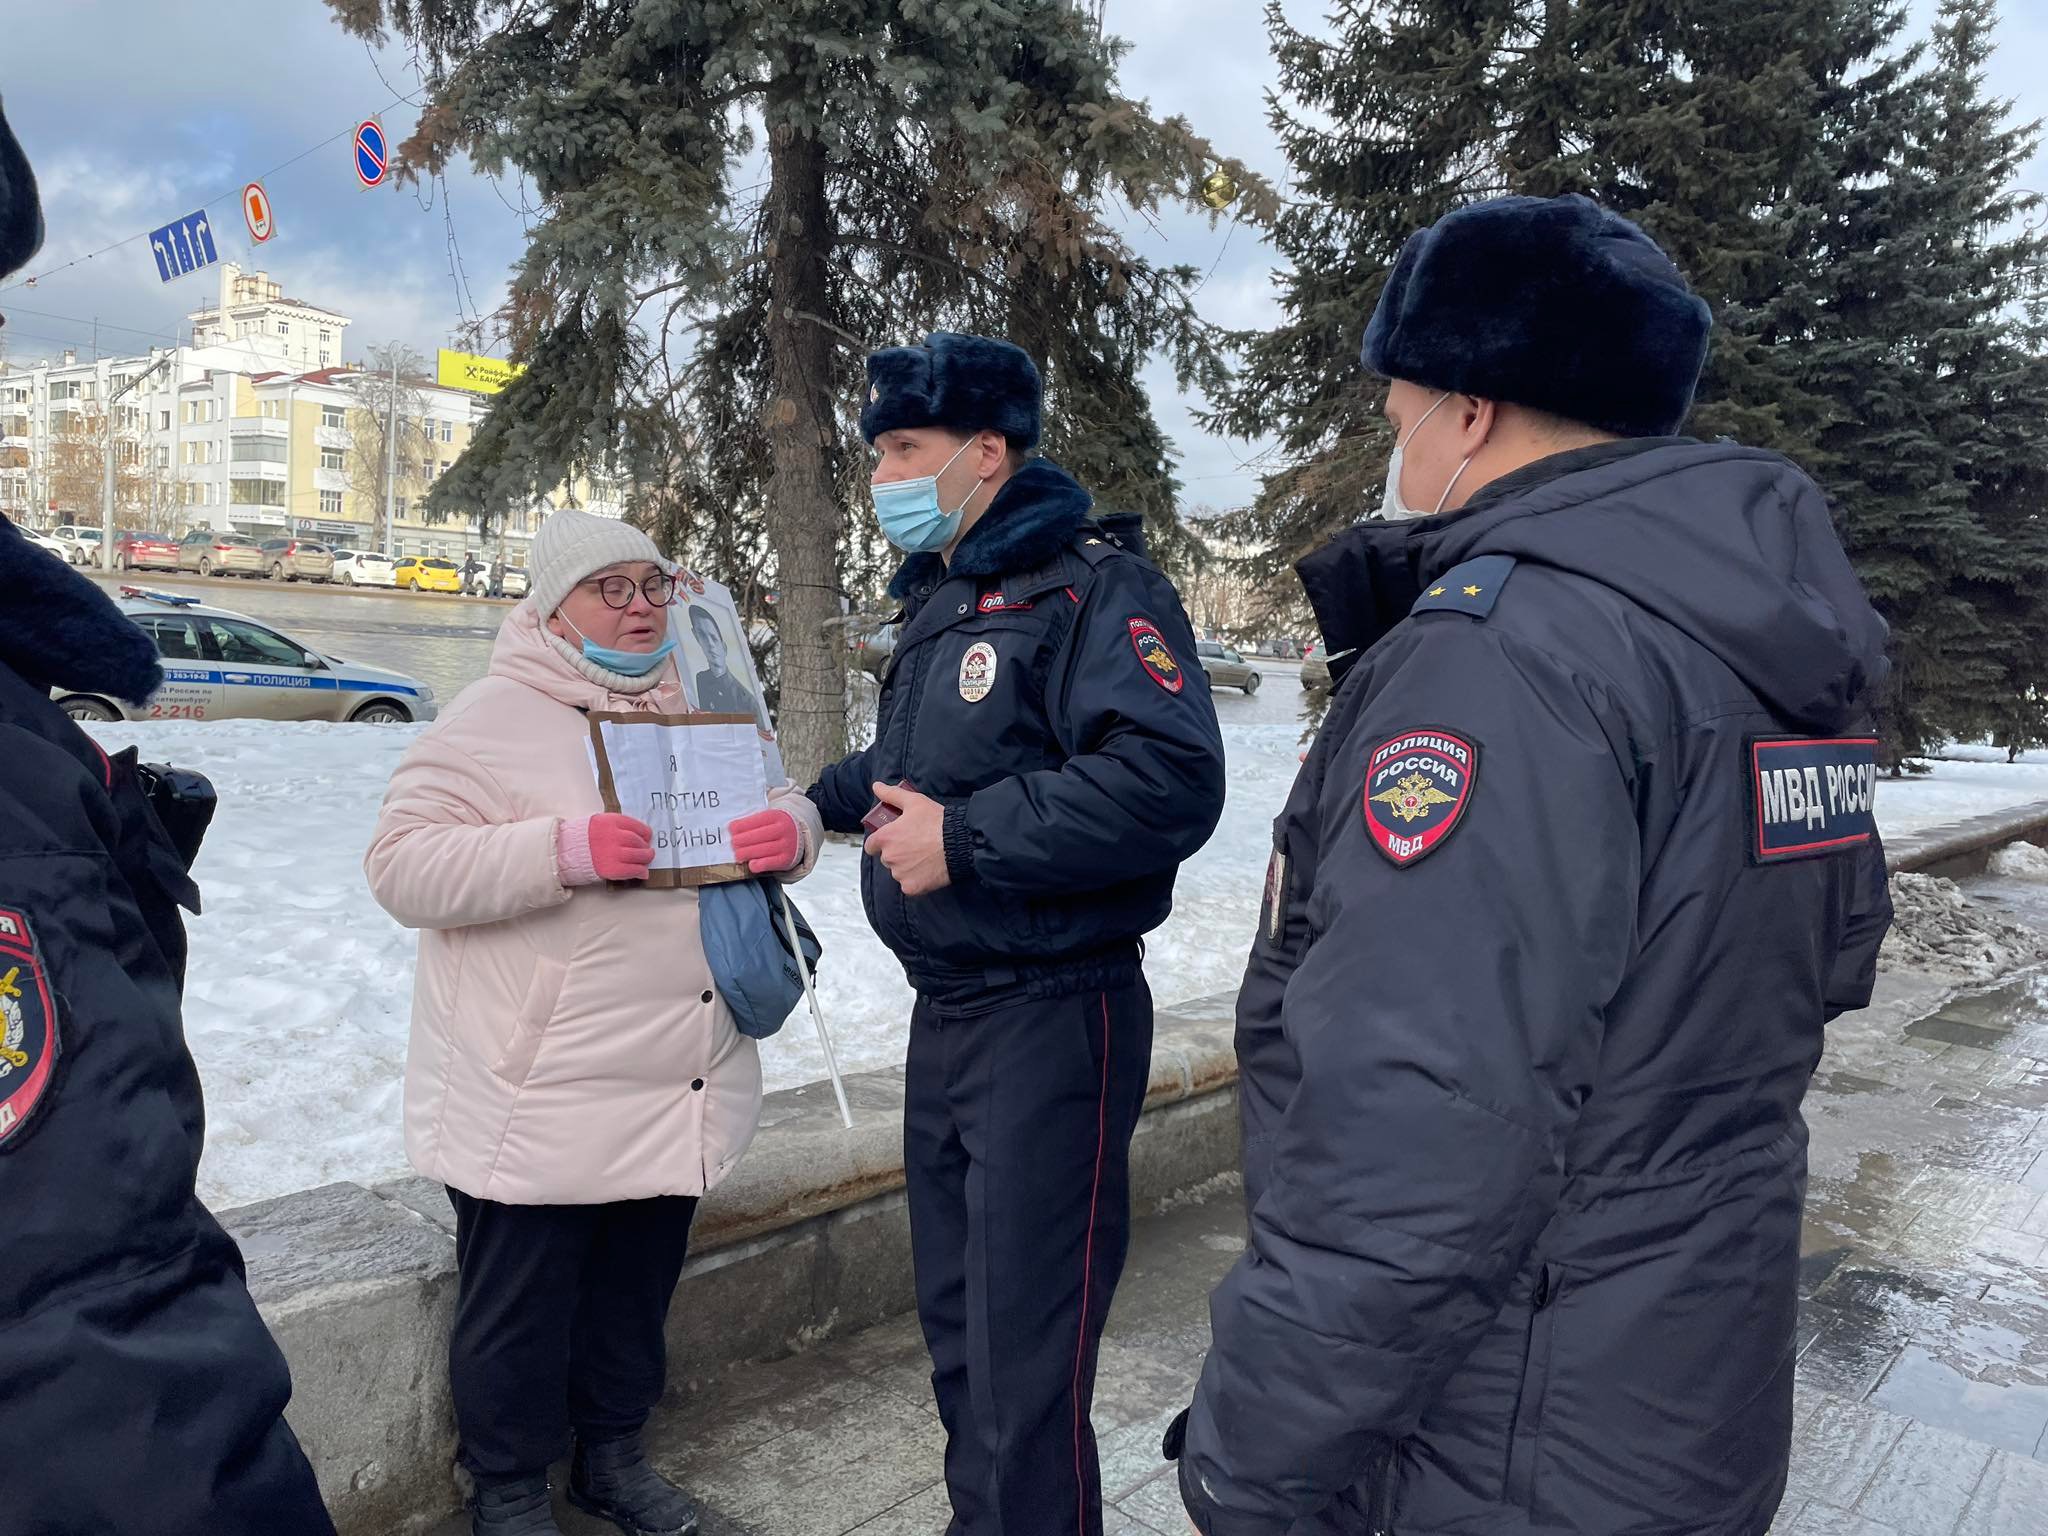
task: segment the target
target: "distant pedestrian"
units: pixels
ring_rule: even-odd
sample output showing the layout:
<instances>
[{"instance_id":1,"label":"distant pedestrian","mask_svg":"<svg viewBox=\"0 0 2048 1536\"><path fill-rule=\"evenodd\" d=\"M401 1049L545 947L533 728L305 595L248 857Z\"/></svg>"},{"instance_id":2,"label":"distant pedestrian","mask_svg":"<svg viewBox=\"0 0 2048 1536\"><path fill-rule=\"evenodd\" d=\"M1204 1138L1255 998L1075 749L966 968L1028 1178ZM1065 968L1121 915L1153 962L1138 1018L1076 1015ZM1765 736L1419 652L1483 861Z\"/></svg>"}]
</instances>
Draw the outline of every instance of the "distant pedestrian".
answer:
<instances>
[{"instance_id":1,"label":"distant pedestrian","mask_svg":"<svg viewBox=\"0 0 2048 1536\"><path fill-rule=\"evenodd\" d=\"M1300 564L1338 687L1275 832L1266 896L1236 1014L1250 1247L1212 1297L1213 1340L1186 1425L1179 1487L1206 1536L1326 1532L1764 1536L1785 1488L1791 1432L1807 1134L1800 1106L1832 1016L1867 1004L1890 907L1870 795L1877 770L1866 722L1886 671L1883 630L1844 554L1820 489L1777 454L1680 436L1706 352L1710 312L1643 230L1582 197L1479 202L1412 237L1394 265L1364 339L1396 443L1381 511Z\"/></svg>"},{"instance_id":2,"label":"distant pedestrian","mask_svg":"<svg viewBox=\"0 0 2048 1536\"><path fill-rule=\"evenodd\" d=\"M548 1467L574 1442L570 1500L638 1536L676 1536L696 1529L694 1504L648 1465L639 1437L665 1385L664 1325L699 1196L733 1171L755 1132L762 1096L760 1057L717 988L699 935L696 891L646 888L653 832L632 816L606 813L588 754L588 711L684 713L667 617L675 580L646 534L616 519L561 509L534 540L531 593L503 622L486 677L463 691L406 754L392 780L364 866L377 901L421 937L405 1095L406 1148L418 1171L446 1185L457 1219L458 1292L450 1364L462 1458L476 1478L476 1536L559 1536L549 1508ZM816 859L822 832L809 800L787 783L771 789L770 808L730 823L733 852L755 872L799 879Z\"/></svg>"}]
</instances>

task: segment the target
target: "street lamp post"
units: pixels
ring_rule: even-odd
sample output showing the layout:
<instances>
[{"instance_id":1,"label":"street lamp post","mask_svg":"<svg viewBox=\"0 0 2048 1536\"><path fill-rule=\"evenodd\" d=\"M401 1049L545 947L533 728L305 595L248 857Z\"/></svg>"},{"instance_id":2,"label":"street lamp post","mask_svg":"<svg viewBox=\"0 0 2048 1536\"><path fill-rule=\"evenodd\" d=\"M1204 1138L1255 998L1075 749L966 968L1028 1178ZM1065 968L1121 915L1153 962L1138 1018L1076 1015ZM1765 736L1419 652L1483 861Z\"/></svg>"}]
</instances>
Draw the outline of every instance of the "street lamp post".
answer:
<instances>
[{"instance_id":1,"label":"street lamp post","mask_svg":"<svg viewBox=\"0 0 2048 1536\"><path fill-rule=\"evenodd\" d=\"M114 530L116 469L114 442L115 406L121 398L159 370L169 365L176 355L173 350L108 395L104 434L102 537L100 552L101 569L111 572L115 569Z\"/></svg>"}]
</instances>

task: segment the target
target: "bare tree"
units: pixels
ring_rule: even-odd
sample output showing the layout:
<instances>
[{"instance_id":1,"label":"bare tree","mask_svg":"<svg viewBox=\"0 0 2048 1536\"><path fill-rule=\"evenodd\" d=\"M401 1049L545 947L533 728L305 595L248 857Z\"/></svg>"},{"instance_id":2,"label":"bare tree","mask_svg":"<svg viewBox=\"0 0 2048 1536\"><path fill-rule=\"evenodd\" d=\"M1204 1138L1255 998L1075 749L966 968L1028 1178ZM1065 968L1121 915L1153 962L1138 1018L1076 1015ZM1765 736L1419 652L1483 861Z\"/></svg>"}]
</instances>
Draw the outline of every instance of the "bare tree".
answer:
<instances>
[{"instance_id":1,"label":"bare tree","mask_svg":"<svg viewBox=\"0 0 2048 1536\"><path fill-rule=\"evenodd\" d=\"M53 412L47 452L48 495L65 519L98 524L103 503L105 456L110 425L105 406L95 405L73 411ZM152 474L136 413L131 412L113 425L115 468L115 525L118 530L145 530L156 511L152 496Z\"/></svg>"},{"instance_id":2,"label":"bare tree","mask_svg":"<svg viewBox=\"0 0 2048 1536\"><path fill-rule=\"evenodd\" d=\"M423 495L429 483L428 467L433 457L424 421L425 360L407 344L394 341L370 348L361 370L345 383L352 399L348 414L351 443L347 469L353 491L375 508L373 547L390 548L395 531L384 522L388 458L394 496L412 502ZM394 435L388 418L395 408L397 418Z\"/></svg>"}]
</instances>

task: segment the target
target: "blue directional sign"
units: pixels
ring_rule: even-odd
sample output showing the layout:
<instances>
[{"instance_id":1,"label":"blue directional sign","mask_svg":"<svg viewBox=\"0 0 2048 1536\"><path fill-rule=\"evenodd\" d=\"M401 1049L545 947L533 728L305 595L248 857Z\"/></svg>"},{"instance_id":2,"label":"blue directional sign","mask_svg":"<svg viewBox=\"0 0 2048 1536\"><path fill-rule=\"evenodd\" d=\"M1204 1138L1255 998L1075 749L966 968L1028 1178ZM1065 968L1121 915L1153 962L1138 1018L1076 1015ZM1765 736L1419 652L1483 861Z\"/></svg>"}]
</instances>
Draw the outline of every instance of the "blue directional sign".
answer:
<instances>
[{"instance_id":1,"label":"blue directional sign","mask_svg":"<svg viewBox=\"0 0 2048 1536\"><path fill-rule=\"evenodd\" d=\"M217 262L219 258L211 224L205 210L201 209L151 232L149 240L161 281L167 282Z\"/></svg>"}]
</instances>

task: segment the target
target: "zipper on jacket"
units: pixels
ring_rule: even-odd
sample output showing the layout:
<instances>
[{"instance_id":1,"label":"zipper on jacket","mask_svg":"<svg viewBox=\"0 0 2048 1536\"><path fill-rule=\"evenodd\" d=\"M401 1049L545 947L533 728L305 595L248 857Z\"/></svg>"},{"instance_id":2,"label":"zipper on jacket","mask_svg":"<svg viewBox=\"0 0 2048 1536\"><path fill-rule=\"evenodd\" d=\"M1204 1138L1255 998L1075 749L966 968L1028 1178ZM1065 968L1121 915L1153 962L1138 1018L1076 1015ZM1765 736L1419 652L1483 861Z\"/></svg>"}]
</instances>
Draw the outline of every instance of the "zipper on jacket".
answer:
<instances>
[{"instance_id":1,"label":"zipper on jacket","mask_svg":"<svg viewBox=\"0 0 2048 1536\"><path fill-rule=\"evenodd\" d=\"M1393 1521L1395 1494L1395 1466L1399 1449L1398 1442L1388 1441L1380 1458L1371 1499L1369 1536L1394 1536Z\"/></svg>"}]
</instances>

